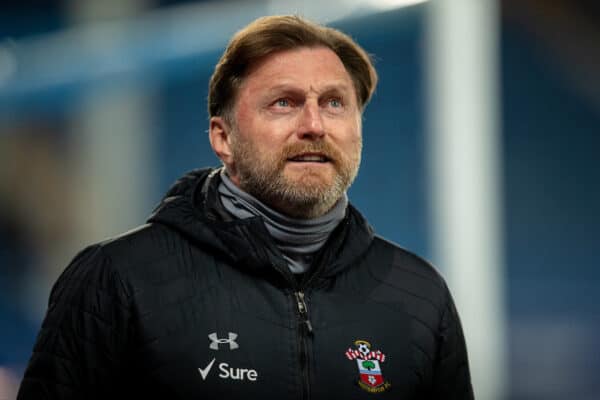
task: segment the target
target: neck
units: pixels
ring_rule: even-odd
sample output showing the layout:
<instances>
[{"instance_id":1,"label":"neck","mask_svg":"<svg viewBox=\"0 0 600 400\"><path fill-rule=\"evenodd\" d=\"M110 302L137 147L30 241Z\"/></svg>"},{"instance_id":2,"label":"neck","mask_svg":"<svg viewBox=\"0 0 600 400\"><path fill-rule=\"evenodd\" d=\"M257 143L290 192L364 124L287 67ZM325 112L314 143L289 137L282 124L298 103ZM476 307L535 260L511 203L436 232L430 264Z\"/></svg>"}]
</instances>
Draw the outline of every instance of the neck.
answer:
<instances>
[{"instance_id":1,"label":"neck","mask_svg":"<svg viewBox=\"0 0 600 400\"><path fill-rule=\"evenodd\" d=\"M292 272L297 273L306 272L312 262L313 256L324 244L332 232L344 218L348 201L345 193L338 201L331 210L316 218L295 218L278 212L242 190L232 182L223 171L221 175L222 180L219 186L219 195L226 210L235 217L242 219L258 216L262 218L268 231L274 239L277 246L282 252Z\"/></svg>"}]
</instances>

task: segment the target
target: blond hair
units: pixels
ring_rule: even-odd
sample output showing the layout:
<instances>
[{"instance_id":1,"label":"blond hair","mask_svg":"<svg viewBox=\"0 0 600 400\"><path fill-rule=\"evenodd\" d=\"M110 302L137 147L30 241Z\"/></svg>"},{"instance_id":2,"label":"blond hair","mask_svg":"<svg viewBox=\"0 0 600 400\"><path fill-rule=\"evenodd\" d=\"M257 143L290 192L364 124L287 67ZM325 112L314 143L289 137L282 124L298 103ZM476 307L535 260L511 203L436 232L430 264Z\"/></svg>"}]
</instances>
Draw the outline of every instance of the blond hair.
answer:
<instances>
[{"instance_id":1,"label":"blond hair","mask_svg":"<svg viewBox=\"0 0 600 400\"><path fill-rule=\"evenodd\" d=\"M230 115L239 88L250 66L260 59L272 53L302 47L325 47L330 49L339 57L352 79L360 109L364 109L374 92L377 81L377 74L370 57L352 38L338 30L319 25L297 16L267 16L255 20L233 36L216 66L209 83L208 102L209 117L221 116L227 119Z\"/></svg>"}]
</instances>

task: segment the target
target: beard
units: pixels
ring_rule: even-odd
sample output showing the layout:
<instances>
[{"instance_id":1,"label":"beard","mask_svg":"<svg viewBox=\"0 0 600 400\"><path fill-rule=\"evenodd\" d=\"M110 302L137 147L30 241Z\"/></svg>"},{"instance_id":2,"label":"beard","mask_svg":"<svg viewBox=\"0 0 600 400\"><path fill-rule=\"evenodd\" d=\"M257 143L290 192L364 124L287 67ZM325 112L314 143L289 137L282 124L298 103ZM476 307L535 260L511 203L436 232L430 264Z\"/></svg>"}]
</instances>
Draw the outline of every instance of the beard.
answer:
<instances>
[{"instance_id":1,"label":"beard","mask_svg":"<svg viewBox=\"0 0 600 400\"><path fill-rule=\"evenodd\" d=\"M359 141L353 154L345 154L323 139L306 142L301 142L287 145L278 152L262 152L257 149L253 141L242 138L238 132L233 132L231 146L235 167L241 189L278 211L291 217L307 219L321 216L331 209L344 194L353 182L358 172L363 142ZM291 176L286 175L285 168L290 159L302 153L317 153L326 156L333 171L315 170L309 167L298 174Z\"/></svg>"}]
</instances>

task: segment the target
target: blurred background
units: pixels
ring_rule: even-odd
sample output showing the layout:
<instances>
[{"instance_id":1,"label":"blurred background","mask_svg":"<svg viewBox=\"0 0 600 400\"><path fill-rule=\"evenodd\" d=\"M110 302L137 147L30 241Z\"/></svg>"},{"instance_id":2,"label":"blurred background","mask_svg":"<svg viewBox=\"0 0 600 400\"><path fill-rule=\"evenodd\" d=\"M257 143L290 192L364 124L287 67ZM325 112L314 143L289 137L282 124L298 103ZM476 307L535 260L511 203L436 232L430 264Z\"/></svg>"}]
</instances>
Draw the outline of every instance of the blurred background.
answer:
<instances>
[{"instance_id":1,"label":"blurred background","mask_svg":"<svg viewBox=\"0 0 600 400\"><path fill-rule=\"evenodd\" d=\"M362 168L349 196L381 234L433 261L447 279L456 300L464 324L476 393L479 399L600 399L600 163L600 3L595 0L407 0L253 1L116 0L4 1L0 9L0 399L14 398L44 314L51 285L76 252L84 246L141 225L170 184L188 169L218 164L208 144L206 102L208 78L230 35L258 16L293 12L345 30L373 55L380 75L380 85L364 116L364 154Z\"/></svg>"}]
</instances>

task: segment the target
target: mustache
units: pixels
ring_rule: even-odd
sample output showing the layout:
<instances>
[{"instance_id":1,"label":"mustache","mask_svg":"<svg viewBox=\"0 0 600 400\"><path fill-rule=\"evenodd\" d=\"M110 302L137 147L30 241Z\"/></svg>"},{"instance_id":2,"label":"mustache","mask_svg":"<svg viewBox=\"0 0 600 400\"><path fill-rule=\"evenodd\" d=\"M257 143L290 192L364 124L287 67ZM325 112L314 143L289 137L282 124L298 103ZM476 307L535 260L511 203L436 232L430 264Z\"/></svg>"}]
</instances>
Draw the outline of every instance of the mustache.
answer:
<instances>
[{"instance_id":1,"label":"mustache","mask_svg":"<svg viewBox=\"0 0 600 400\"><path fill-rule=\"evenodd\" d=\"M338 163L342 158L339 150L329 143L325 141L313 141L315 142L297 143L290 144L284 147L281 152L281 158L282 162L300 155L309 153L321 155L325 157L331 162Z\"/></svg>"}]
</instances>

